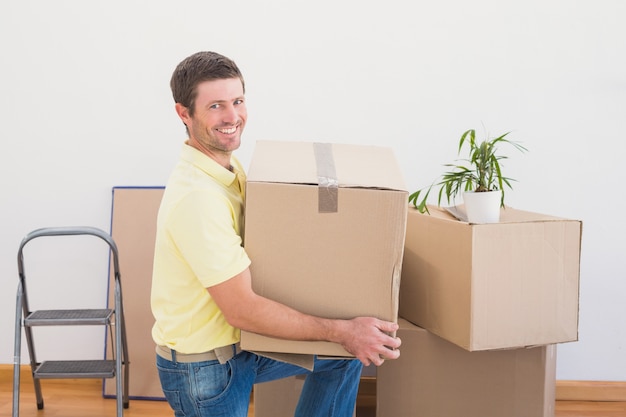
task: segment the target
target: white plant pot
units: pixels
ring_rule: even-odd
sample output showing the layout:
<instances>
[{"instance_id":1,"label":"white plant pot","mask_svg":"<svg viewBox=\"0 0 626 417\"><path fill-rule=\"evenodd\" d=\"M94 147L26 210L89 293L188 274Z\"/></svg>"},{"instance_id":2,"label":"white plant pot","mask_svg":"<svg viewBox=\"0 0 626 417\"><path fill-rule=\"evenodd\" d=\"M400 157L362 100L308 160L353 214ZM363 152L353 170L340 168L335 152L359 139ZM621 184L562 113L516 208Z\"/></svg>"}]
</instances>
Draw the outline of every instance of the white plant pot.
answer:
<instances>
[{"instance_id":1,"label":"white plant pot","mask_svg":"<svg viewBox=\"0 0 626 417\"><path fill-rule=\"evenodd\" d=\"M478 192L464 192L463 196L468 222L473 223L495 223L499 222L500 212L501 191Z\"/></svg>"}]
</instances>

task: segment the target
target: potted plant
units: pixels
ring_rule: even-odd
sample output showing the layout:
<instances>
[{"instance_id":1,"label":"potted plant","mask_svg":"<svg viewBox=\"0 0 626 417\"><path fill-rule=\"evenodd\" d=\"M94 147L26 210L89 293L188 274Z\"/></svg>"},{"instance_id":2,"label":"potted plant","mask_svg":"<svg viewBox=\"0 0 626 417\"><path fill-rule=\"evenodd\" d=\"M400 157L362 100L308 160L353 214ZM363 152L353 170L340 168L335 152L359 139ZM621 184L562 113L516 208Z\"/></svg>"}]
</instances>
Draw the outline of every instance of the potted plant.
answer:
<instances>
[{"instance_id":1,"label":"potted plant","mask_svg":"<svg viewBox=\"0 0 626 417\"><path fill-rule=\"evenodd\" d=\"M475 130L471 129L464 132L459 140L458 154L460 154L466 144L469 148L468 157L457 164L444 164L451 169L446 172L437 180L430 185L411 194L408 200L422 213L428 213L427 200L431 191L439 186L438 199L439 207L445 194L448 205L462 192L468 219L471 223L484 223L497 222L499 218L500 207L504 207L504 186L512 188L510 182L514 180L503 175L500 161L508 157L498 153L498 145L507 144L522 152L528 150L519 143L507 139L508 132L492 139L487 138L477 143ZM475 216L473 203L476 198L481 200L492 199L492 207L489 214ZM464 162L470 165L463 165Z\"/></svg>"}]
</instances>

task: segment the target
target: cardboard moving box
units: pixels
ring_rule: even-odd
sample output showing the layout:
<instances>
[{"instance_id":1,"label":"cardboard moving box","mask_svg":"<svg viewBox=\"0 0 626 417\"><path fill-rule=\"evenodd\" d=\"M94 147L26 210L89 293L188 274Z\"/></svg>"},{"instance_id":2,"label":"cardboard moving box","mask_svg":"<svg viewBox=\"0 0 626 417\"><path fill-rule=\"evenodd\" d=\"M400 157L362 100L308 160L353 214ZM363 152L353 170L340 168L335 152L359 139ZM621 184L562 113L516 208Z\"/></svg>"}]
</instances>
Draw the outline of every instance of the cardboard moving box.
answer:
<instances>
[{"instance_id":1,"label":"cardboard moving box","mask_svg":"<svg viewBox=\"0 0 626 417\"><path fill-rule=\"evenodd\" d=\"M357 316L372 316L391 321L397 321L399 283L402 263L408 196L401 173L391 148L369 146L299 142L259 141L256 145L247 179L246 202L245 248L251 259L252 285L257 293L309 314L330 318L348 319ZM345 357L351 355L339 345L327 342L309 342L278 340L242 331L241 347L252 351L309 354Z\"/></svg>"},{"instance_id":2,"label":"cardboard moving box","mask_svg":"<svg viewBox=\"0 0 626 417\"><path fill-rule=\"evenodd\" d=\"M293 417L298 403L304 382L305 376L295 376L254 385L253 393L254 399L254 417Z\"/></svg>"},{"instance_id":3,"label":"cardboard moving box","mask_svg":"<svg viewBox=\"0 0 626 417\"><path fill-rule=\"evenodd\" d=\"M385 417L550 417L554 416L556 374L556 345L504 350L469 352L401 318L398 335L402 340L401 355L399 359L385 362L377 371L377 417Z\"/></svg>"},{"instance_id":4,"label":"cardboard moving box","mask_svg":"<svg viewBox=\"0 0 626 417\"><path fill-rule=\"evenodd\" d=\"M576 341L578 337L578 313L580 257L582 222L508 208L501 211L501 222L493 224L471 224L457 220L443 209L429 206L430 215L420 213L412 206L408 212L406 241L400 293L400 316L470 351L519 347Z\"/></svg>"},{"instance_id":5,"label":"cardboard moving box","mask_svg":"<svg viewBox=\"0 0 626 417\"><path fill-rule=\"evenodd\" d=\"M306 376L304 374L287 378L256 384L255 383L253 392L254 398L253 407L254 405L254 417L293 417L298 404ZM357 415L356 409L352 417Z\"/></svg>"}]
</instances>

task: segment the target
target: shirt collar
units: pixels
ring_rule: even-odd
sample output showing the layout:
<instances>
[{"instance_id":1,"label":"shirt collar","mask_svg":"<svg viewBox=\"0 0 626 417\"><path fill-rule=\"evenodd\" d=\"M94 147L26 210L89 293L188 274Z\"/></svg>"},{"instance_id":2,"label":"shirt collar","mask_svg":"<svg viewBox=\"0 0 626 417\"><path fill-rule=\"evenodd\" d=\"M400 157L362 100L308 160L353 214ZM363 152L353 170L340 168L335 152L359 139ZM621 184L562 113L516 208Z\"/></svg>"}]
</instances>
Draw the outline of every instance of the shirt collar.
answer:
<instances>
[{"instance_id":1,"label":"shirt collar","mask_svg":"<svg viewBox=\"0 0 626 417\"><path fill-rule=\"evenodd\" d=\"M191 164L222 183L227 186L230 186L234 181L236 177L235 173L223 167L214 160L200 151L185 143L182 148L181 155L181 159Z\"/></svg>"}]
</instances>

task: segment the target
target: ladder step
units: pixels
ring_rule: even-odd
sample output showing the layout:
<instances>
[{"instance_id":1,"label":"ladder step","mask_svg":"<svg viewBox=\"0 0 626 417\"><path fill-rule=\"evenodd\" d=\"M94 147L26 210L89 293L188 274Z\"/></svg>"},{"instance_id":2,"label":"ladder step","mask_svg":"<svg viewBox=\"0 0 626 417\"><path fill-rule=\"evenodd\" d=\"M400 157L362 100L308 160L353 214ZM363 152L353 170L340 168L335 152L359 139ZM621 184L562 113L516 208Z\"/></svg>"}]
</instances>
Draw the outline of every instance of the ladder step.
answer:
<instances>
[{"instance_id":1,"label":"ladder step","mask_svg":"<svg viewBox=\"0 0 626 417\"><path fill-rule=\"evenodd\" d=\"M34 374L34 378L44 379L81 378L111 378L115 376L115 360L80 360L78 361L47 361L42 363L36 370Z\"/></svg>"},{"instance_id":2,"label":"ladder step","mask_svg":"<svg viewBox=\"0 0 626 417\"><path fill-rule=\"evenodd\" d=\"M113 309L75 309L71 310L40 310L30 313L24 320L24 326L65 325L91 325L110 324L113 313Z\"/></svg>"}]
</instances>

